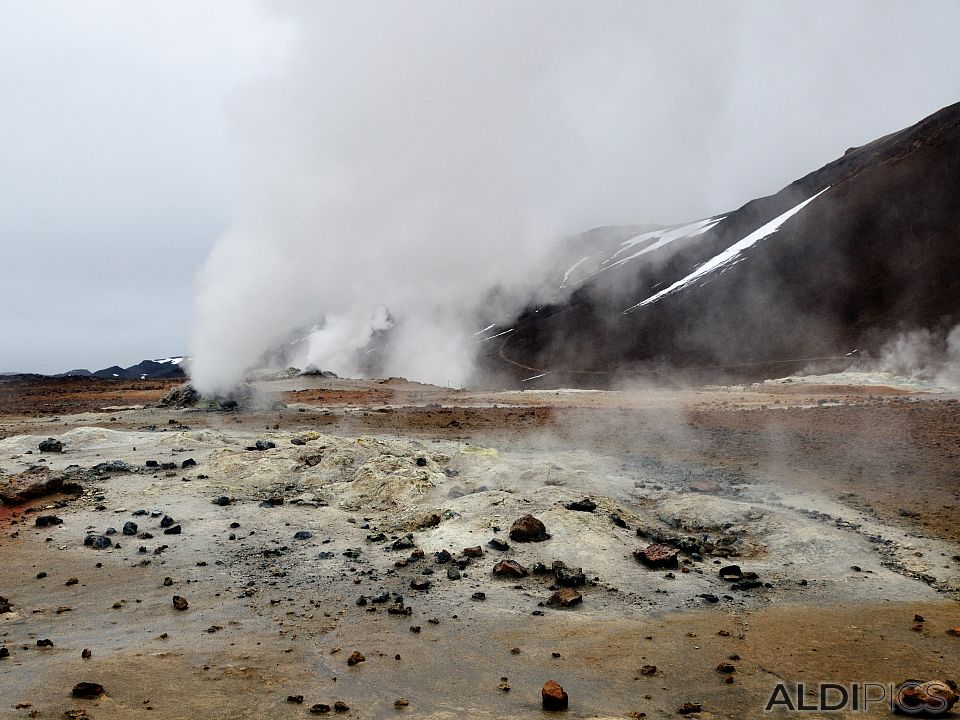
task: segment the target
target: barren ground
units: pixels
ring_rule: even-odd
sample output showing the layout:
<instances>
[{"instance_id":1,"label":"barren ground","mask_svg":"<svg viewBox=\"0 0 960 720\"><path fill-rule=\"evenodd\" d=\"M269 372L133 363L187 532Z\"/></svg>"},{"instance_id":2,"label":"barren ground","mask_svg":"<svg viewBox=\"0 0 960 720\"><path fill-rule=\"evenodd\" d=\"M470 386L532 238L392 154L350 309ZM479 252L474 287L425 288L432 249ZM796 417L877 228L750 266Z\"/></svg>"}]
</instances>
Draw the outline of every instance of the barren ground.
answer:
<instances>
[{"instance_id":1,"label":"barren ground","mask_svg":"<svg viewBox=\"0 0 960 720\"><path fill-rule=\"evenodd\" d=\"M701 703L700 718L759 718L775 684L957 678L960 639L947 631L960 623L960 405L955 396L899 388L800 384L662 390L474 392L393 381L301 379L261 383L262 409L229 412L151 407L175 383L34 379L0 382L0 489L33 466L70 474L85 490L0 508L0 594L13 605L0 624L0 717L57 717L79 707L95 718L292 718L309 717L312 704L345 701L356 718L538 717L542 683L555 679L570 693L569 717L675 717L682 702ZM583 603L570 609L542 605L551 595L552 573L509 580L491 576L493 564L504 559L584 569ZM675 543L698 542L700 553L681 552L679 569L647 569L631 555L658 534ZM520 544L509 538L510 523L527 512L543 520L550 539ZM718 568L733 563L759 575L763 587L737 590L718 577ZM110 534L111 549L84 547L84 538L130 522L152 538ZM70 698L70 689L79 681L101 682L107 693L96 701ZM467 546L484 548L453 580L446 575ZM64 442L63 453L40 453L37 444L49 436ZM410 558L414 548L389 549L409 532L424 558ZM592 513L564 507L586 496L598 504ZM38 529L36 517L55 513L64 523ZM164 535L163 514L182 526L182 534ZM724 661L736 667L730 684L716 667ZM367 659L350 667L345 660L355 649ZM174 610L172 596L186 597L189 609ZM486 545L494 537L509 543L505 552ZM272 441L275 448L250 451L256 440ZM147 460L177 464L175 469L146 467ZM886 717L883 705L857 716ZM433 555L444 549L454 558L442 564ZM417 579L432 582L428 590L410 589ZM93 470L115 460L124 467Z\"/></svg>"}]
</instances>

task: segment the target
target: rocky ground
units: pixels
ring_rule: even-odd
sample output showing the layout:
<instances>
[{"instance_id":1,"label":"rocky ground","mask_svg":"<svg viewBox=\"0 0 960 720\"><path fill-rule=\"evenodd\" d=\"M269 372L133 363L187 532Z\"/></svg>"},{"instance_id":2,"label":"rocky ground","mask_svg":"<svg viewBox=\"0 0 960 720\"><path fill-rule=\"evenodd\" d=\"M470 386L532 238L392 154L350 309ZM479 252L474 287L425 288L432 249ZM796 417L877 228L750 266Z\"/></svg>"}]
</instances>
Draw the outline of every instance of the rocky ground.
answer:
<instances>
[{"instance_id":1,"label":"rocky ground","mask_svg":"<svg viewBox=\"0 0 960 720\"><path fill-rule=\"evenodd\" d=\"M903 387L784 383L743 387L505 392L459 391L405 382L301 378L258 383L254 406L233 409L161 408L154 404L177 383L21 378L0 383L0 646L0 717L292 718L323 714L362 718L539 716L543 684L554 679L570 697L566 717L588 717L760 717L776 684L876 682L956 678L960 627L960 406L955 396ZM878 704L860 717L889 716L889 708Z\"/></svg>"}]
</instances>

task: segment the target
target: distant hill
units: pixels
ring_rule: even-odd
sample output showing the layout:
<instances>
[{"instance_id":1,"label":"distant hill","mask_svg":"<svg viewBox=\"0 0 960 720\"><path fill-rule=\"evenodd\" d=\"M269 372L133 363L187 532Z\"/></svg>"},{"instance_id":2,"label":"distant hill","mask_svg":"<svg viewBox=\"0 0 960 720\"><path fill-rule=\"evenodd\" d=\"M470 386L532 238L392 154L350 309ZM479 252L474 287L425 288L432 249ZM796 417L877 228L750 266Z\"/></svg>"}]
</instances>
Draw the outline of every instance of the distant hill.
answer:
<instances>
[{"instance_id":1,"label":"distant hill","mask_svg":"<svg viewBox=\"0 0 960 720\"><path fill-rule=\"evenodd\" d=\"M484 376L495 383L516 383L537 376L539 385L606 385L629 377L656 376L669 372L696 373L698 377L755 378L783 375L804 368L812 358L841 358L854 351L873 352L904 328L942 329L960 323L960 116L960 103L945 108L912 126L856 148L770 196L750 201L741 208L679 226L653 229L618 241L611 253L609 235L593 249L581 247L582 254L552 280L558 296L552 303L530 307L511 323L494 326L477 342Z\"/></svg>"},{"instance_id":2,"label":"distant hill","mask_svg":"<svg viewBox=\"0 0 960 720\"><path fill-rule=\"evenodd\" d=\"M125 368L116 365L93 372L86 369L73 370L57 375L59 377L94 377L106 379L148 379L181 378L186 377L182 367L183 357L177 356L156 360L145 360L135 365Z\"/></svg>"}]
</instances>

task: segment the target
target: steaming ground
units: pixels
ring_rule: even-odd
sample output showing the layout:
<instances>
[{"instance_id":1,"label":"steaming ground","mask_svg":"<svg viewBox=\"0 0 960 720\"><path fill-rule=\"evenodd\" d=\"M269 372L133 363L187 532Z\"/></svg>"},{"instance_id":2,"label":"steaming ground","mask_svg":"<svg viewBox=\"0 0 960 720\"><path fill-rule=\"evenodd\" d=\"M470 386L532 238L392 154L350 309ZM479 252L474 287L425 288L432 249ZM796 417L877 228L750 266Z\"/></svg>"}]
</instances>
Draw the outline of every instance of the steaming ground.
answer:
<instances>
[{"instance_id":1,"label":"steaming ground","mask_svg":"<svg viewBox=\"0 0 960 720\"><path fill-rule=\"evenodd\" d=\"M960 404L956 395L901 385L780 382L754 386L672 390L468 392L411 383L302 378L258 385L286 408L241 413L150 408L169 385L59 380L24 381L0 394L0 489L10 477L40 464L55 474L73 466L85 489L80 497L56 496L13 508L0 506L2 588L14 611L0 616L0 643L11 655L0 660L0 717L55 717L79 707L95 718L304 717L315 703L345 702L350 717L526 717L539 711L539 687L554 678L570 693L570 717L674 716L682 702L702 703L701 717L758 718L775 683L952 677L960 641L946 631L960 624ZM505 558L528 567L557 560L585 573L582 604L568 610L545 605L554 575L494 579L491 568ZM675 569L648 570L631 555L658 534L672 541L694 538L704 546ZM83 546L84 537L132 521L153 537L108 536L122 547L102 551ZM518 544L507 536L512 521L529 512L544 521L549 540ZM735 562L769 586L735 590L718 576L718 568ZM483 547L454 580L433 554ZM95 701L70 699L70 689L80 680L104 684L107 696ZM64 453L38 453L38 443L51 435L65 443ZM414 548L388 549L409 532L425 558L409 559ZM166 536L154 509L173 518L183 533ZM92 474L88 469L113 460L130 465L120 471ZM64 524L37 529L36 517L54 512ZM598 505L591 513L566 508L587 496ZM715 668L723 661L735 665L732 684ZM146 460L176 463L176 470L146 468ZM411 614L392 614L396 592ZM175 611L171 596L185 596L190 608ZM350 667L345 660L356 649L367 659ZM505 552L486 545L494 537L509 543ZM257 440L274 442L275 448L251 451ZM410 588L417 580L433 583L427 592Z\"/></svg>"}]
</instances>

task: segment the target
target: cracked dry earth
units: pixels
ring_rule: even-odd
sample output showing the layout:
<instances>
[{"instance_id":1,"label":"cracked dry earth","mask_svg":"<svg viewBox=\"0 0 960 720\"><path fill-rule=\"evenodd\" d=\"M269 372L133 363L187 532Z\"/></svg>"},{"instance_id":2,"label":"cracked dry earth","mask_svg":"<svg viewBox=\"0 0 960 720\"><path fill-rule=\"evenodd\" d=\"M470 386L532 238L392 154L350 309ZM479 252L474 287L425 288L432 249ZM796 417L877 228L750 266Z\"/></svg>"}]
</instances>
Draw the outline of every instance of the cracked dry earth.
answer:
<instances>
[{"instance_id":1,"label":"cracked dry earth","mask_svg":"<svg viewBox=\"0 0 960 720\"><path fill-rule=\"evenodd\" d=\"M43 393L59 416L27 412L30 387L0 409L0 487L58 477L83 489L0 506L0 593L11 605L0 619L0 718L57 717L80 709L93 718L298 718L320 713L359 718L495 718L540 716L543 683L555 679L569 695L568 717L675 717L683 703L699 703L701 718L759 718L775 684L957 678L960 640L948 631L960 625L960 406L952 396L833 386L784 389L757 387L586 392L463 392L409 383L304 379L260 384L262 395L287 407L237 412L161 409L150 406L169 386L129 389L71 384L69 405L56 407L56 387ZM548 539L521 543L510 536L513 521L529 513L543 522ZM647 567L634 554L652 544L664 544L677 566ZM70 697L77 682L99 683L106 692L92 700ZM523 577L492 575L496 563L513 560L528 572ZM567 607L548 602L558 589L583 600ZM63 452L38 451L48 436L63 442ZM742 570L733 581L719 576L730 564ZM889 716L889 709L877 705L862 716Z\"/></svg>"}]
</instances>

